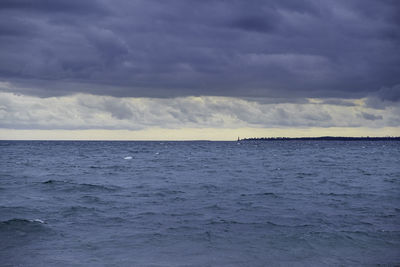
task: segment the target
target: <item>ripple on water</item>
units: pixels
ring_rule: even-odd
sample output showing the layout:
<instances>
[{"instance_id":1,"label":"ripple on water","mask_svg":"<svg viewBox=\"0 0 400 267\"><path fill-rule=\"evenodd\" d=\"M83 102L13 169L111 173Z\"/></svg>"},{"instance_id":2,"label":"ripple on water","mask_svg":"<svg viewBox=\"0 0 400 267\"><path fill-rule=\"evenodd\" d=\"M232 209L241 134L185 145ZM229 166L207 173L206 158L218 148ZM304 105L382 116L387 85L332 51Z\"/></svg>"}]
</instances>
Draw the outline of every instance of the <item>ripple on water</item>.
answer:
<instances>
[{"instance_id":1,"label":"ripple on water","mask_svg":"<svg viewBox=\"0 0 400 267\"><path fill-rule=\"evenodd\" d=\"M5 144L0 141L1 150L0 157L0 258L7 259L6 265L15 266L153 266L263 266L267 263L273 265L330 266L397 265L400 261L400 222L399 173L400 143L382 144L355 142L243 142L239 145L235 142L35 142Z\"/></svg>"}]
</instances>

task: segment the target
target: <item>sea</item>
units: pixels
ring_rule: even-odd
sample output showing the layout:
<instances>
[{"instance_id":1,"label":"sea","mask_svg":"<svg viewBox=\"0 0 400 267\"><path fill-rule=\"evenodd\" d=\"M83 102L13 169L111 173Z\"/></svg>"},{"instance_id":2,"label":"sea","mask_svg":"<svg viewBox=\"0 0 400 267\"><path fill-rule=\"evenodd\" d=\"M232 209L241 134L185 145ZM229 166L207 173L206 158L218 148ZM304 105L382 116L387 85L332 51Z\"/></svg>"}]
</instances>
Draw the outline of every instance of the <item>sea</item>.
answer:
<instances>
[{"instance_id":1,"label":"sea","mask_svg":"<svg viewBox=\"0 0 400 267\"><path fill-rule=\"evenodd\" d=\"M242 141L236 142L180 141L175 142L143 141L0 141L0 266L289 266L400 266L400 141L301 141L287 140L283 141Z\"/></svg>"}]
</instances>

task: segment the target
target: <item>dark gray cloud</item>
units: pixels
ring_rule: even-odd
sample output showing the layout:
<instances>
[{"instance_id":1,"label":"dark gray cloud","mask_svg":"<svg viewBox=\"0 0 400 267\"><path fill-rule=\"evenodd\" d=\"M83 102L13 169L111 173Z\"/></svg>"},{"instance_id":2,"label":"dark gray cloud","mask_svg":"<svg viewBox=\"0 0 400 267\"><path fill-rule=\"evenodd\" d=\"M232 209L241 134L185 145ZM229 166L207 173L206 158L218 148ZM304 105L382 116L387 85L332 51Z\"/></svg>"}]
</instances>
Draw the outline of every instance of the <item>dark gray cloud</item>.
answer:
<instances>
[{"instance_id":1,"label":"dark gray cloud","mask_svg":"<svg viewBox=\"0 0 400 267\"><path fill-rule=\"evenodd\" d=\"M379 116L373 114L362 112L361 115L364 119L373 121L377 120L381 120L384 118L380 115L377 115Z\"/></svg>"},{"instance_id":2,"label":"dark gray cloud","mask_svg":"<svg viewBox=\"0 0 400 267\"><path fill-rule=\"evenodd\" d=\"M311 0L303 1L281 0L234 0L230 1L218 0L197 1L193 0L173 0L169 1L153 0L59 0L2 0L0 4L0 81L13 83L20 93L44 96L55 96L81 92L101 95L163 97L195 95L211 95L245 97L305 98L310 97L355 98L376 94L394 102L399 92L377 92L381 88L391 88L400 82L400 4L395 0L343 0L331 1ZM122 118L117 112L114 117Z\"/></svg>"},{"instance_id":3,"label":"dark gray cloud","mask_svg":"<svg viewBox=\"0 0 400 267\"><path fill-rule=\"evenodd\" d=\"M400 84L398 84L392 87L384 87L380 89L380 90L376 92L377 97L383 101L400 102Z\"/></svg>"},{"instance_id":4,"label":"dark gray cloud","mask_svg":"<svg viewBox=\"0 0 400 267\"><path fill-rule=\"evenodd\" d=\"M365 103L367 107L377 109L384 109L388 106L400 106L400 84L398 84L391 87L383 87L379 89L380 90L371 93L367 98Z\"/></svg>"}]
</instances>

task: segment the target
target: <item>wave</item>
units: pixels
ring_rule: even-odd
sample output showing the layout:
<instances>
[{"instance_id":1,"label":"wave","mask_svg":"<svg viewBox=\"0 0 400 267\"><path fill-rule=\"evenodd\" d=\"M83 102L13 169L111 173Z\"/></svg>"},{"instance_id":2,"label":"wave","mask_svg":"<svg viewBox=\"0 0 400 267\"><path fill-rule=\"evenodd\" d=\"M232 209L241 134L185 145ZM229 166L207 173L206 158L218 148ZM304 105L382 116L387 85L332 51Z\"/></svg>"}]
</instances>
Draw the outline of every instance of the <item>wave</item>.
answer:
<instances>
[{"instance_id":1,"label":"wave","mask_svg":"<svg viewBox=\"0 0 400 267\"><path fill-rule=\"evenodd\" d=\"M53 190L55 188L62 191L68 191L66 192L73 191L106 191L111 192L116 191L120 189L120 187L112 185L113 186L100 185L96 184L84 183L75 183L67 181L51 180L53 179L42 182L43 185L51 185Z\"/></svg>"},{"instance_id":2,"label":"wave","mask_svg":"<svg viewBox=\"0 0 400 267\"><path fill-rule=\"evenodd\" d=\"M53 184L63 182L63 181L49 180L46 181L41 183L46 184Z\"/></svg>"},{"instance_id":3,"label":"wave","mask_svg":"<svg viewBox=\"0 0 400 267\"><path fill-rule=\"evenodd\" d=\"M243 193L240 195L241 197L254 196L266 196L276 198L280 198L280 196L272 192L262 192L258 193L254 193L248 194Z\"/></svg>"},{"instance_id":4,"label":"wave","mask_svg":"<svg viewBox=\"0 0 400 267\"><path fill-rule=\"evenodd\" d=\"M327 193L319 193L319 195L324 196L342 197L356 197L360 198L365 197L381 197L380 195L369 193L338 193L331 192Z\"/></svg>"},{"instance_id":5,"label":"wave","mask_svg":"<svg viewBox=\"0 0 400 267\"><path fill-rule=\"evenodd\" d=\"M87 168L91 169L95 169L110 170L126 170L130 168L125 165L92 165Z\"/></svg>"},{"instance_id":6,"label":"wave","mask_svg":"<svg viewBox=\"0 0 400 267\"><path fill-rule=\"evenodd\" d=\"M222 219L218 220L212 219L206 224L211 225L220 225L218 224L225 225L250 225L269 226L282 226L284 225L279 225L269 221L261 222L245 222L233 220L228 220Z\"/></svg>"},{"instance_id":7,"label":"wave","mask_svg":"<svg viewBox=\"0 0 400 267\"><path fill-rule=\"evenodd\" d=\"M62 213L64 217L73 215L78 214L92 214L96 212L97 210L96 208L83 206L79 205L75 205L77 206L71 206L63 209Z\"/></svg>"},{"instance_id":8,"label":"wave","mask_svg":"<svg viewBox=\"0 0 400 267\"><path fill-rule=\"evenodd\" d=\"M268 196L276 198L280 197L274 193L270 192L264 192L262 193L258 193L254 195L259 196Z\"/></svg>"},{"instance_id":9,"label":"wave","mask_svg":"<svg viewBox=\"0 0 400 267\"><path fill-rule=\"evenodd\" d=\"M10 225L17 224L26 224L33 223L38 224L36 223L42 224L46 224L46 222L40 219L26 219L14 218L9 220L3 221L1 221L0 224Z\"/></svg>"},{"instance_id":10,"label":"wave","mask_svg":"<svg viewBox=\"0 0 400 267\"><path fill-rule=\"evenodd\" d=\"M44 220L38 219L13 218L8 220L2 221L0 223L0 233L7 235L5 236L9 235L14 236L16 233L19 236L29 233L36 233L46 231L47 227L45 225L47 224Z\"/></svg>"}]
</instances>

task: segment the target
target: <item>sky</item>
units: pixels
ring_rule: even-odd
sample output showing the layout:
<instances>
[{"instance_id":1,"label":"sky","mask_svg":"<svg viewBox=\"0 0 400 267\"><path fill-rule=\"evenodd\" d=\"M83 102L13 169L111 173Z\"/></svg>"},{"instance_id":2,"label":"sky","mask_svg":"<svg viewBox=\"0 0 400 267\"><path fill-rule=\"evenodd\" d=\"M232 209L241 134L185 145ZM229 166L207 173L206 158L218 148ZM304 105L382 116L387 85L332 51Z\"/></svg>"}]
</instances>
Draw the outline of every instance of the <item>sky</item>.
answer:
<instances>
[{"instance_id":1,"label":"sky","mask_svg":"<svg viewBox=\"0 0 400 267\"><path fill-rule=\"evenodd\" d=\"M0 139L170 140L234 140L238 137L303 136L339 135L344 136L400 136L400 2L396 0L229 0L15 0L1 0L0 5Z\"/></svg>"}]
</instances>

